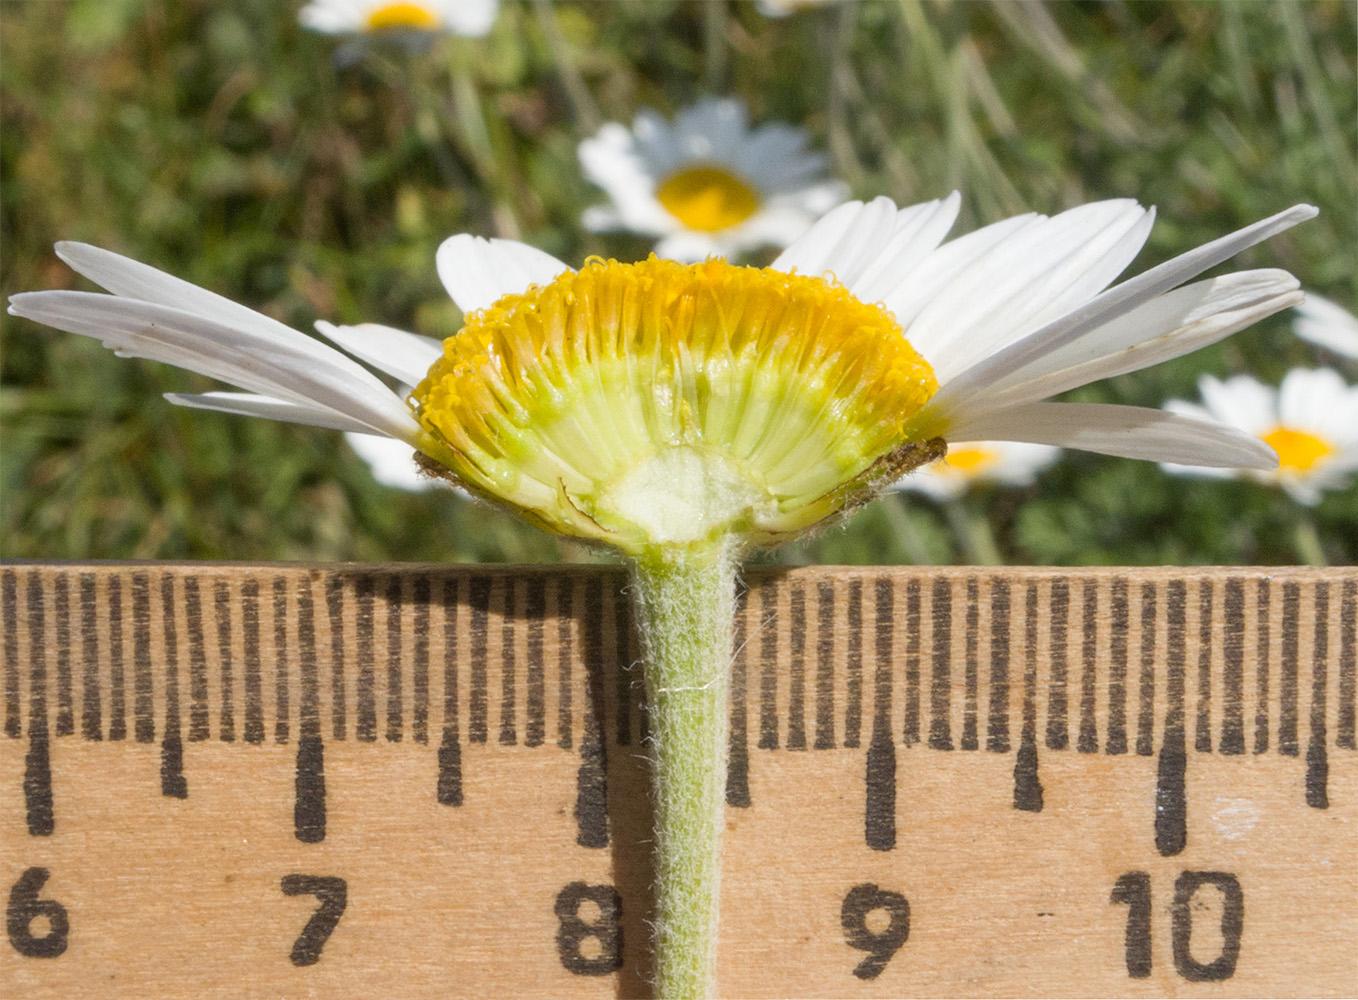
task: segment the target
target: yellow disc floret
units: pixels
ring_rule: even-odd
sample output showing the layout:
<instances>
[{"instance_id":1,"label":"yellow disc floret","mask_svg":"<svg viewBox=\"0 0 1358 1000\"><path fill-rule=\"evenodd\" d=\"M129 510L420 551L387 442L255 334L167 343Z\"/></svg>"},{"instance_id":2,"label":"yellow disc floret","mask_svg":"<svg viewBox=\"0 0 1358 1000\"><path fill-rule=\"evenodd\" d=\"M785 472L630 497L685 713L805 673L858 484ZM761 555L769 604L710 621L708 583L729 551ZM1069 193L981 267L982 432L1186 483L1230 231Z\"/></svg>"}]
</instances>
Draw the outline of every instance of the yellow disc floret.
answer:
<instances>
[{"instance_id":1,"label":"yellow disc floret","mask_svg":"<svg viewBox=\"0 0 1358 1000\"><path fill-rule=\"evenodd\" d=\"M444 353L412 395L412 404L457 481L556 532L601 540L632 553L656 544L701 543L732 532L758 543L788 538L843 508L872 486L940 453L941 442L922 448L902 441L902 425L938 388L931 368L911 347L890 312L856 300L844 287L825 279L711 261L691 266L653 258L633 265L599 259L469 316L465 329L444 342Z\"/></svg>"}]
</instances>

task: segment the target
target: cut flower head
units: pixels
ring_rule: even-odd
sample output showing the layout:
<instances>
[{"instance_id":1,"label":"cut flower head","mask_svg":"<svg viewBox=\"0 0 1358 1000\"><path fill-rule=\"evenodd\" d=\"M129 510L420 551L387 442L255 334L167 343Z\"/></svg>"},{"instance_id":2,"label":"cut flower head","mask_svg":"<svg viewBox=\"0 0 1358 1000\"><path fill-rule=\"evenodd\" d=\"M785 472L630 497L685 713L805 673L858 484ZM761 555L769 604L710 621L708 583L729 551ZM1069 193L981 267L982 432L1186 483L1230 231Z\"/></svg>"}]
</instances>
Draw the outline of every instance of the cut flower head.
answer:
<instances>
[{"instance_id":1,"label":"cut flower head","mask_svg":"<svg viewBox=\"0 0 1358 1000\"><path fill-rule=\"evenodd\" d=\"M1211 419L1237 427L1268 445L1279 456L1276 468L1247 470L1200 468L1187 464L1165 463L1163 468L1175 474L1226 479L1243 475L1258 482L1279 486L1298 502L1308 506L1318 504L1324 491L1346 488L1358 466L1358 386L1348 386L1337 372L1326 369L1293 369L1276 389L1244 374L1222 381L1206 374L1198 381L1203 405L1170 399L1165 408L1170 412L1199 419Z\"/></svg>"},{"instance_id":2,"label":"cut flower head","mask_svg":"<svg viewBox=\"0 0 1358 1000\"><path fill-rule=\"evenodd\" d=\"M552 531L596 541L634 556L661 546L702 548L731 537L746 545L786 540L867 499L952 445L981 441L1022 441L1181 464L1270 468L1275 455L1259 438L1203 416L1122 406L1044 402L1061 391L1187 353L1300 301L1296 279L1281 270L1252 270L1184 283L1242 250L1315 214L1299 206L1113 285L1148 235L1154 213L1130 201L1097 202L1054 216L1022 215L943 243L959 209L957 196L899 210L889 199L841 205L814 225L767 268L739 267L715 258L704 263L587 261L579 271L523 243L455 235L439 249L438 273L467 318L465 329L442 343L384 326L319 327L349 353L414 389L405 399L365 367L311 337L142 264L81 244L60 244L62 259L114 295L59 290L14 296L10 312L101 340L120 354L166 361L249 390L170 398L177 403L394 437L420 453L423 467Z\"/></svg>"},{"instance_id":3,"label":"cut flower head","mask_svg":"<svg viewBox=\"0 0 1358 1000\"><path fill-rule=\"evenodd\" d=\"M622 230L660 237L654 252L661 257L692 262L711 256L729 256L762 246L786 247L822 214L845 199L847 190L841 182L825 179L825 156L808 151L809 135L805 130L777 122L750 128L744 104L738 100L706 98L679 112L671 123L649 109L638 113L630 129L619 123L606 123L596 135L581 142L578 155L586 177L608 193L611 204L586 210L584 224L595 231Z\"/></svg>"}]
</instances>

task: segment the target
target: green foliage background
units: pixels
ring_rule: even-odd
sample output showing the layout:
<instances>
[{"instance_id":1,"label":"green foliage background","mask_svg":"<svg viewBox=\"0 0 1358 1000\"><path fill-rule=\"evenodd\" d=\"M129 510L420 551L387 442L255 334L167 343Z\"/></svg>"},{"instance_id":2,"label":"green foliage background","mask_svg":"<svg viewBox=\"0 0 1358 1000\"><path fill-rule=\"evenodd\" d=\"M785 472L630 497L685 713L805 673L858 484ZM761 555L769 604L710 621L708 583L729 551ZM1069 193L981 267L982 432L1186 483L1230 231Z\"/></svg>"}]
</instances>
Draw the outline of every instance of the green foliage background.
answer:
<instances>
[{"instance_id":1,"label":"green foliage background","mask_svg":"<svg viewBox=\"0 0 1358 1000\"><path fill-rule=\"evenodd\" d=\"M768 19L750 2L507 2L489 39L442 39L424 51L348 44L300 29L291 6L271 0L8 0L0 6L2 292L84 286L51 253L55 239L87 240L153 264L290 323L379 321L445 337L460 325L432 267L436 245L454 231L517 236L573 262L595 252L630 259L650 249L641 238L583 233L579 212L599 197L578 173L576 143L605 120L629 121L643 105L670 111L708 92L742 96L757 119L806 124L858 198L886 194L904 203L962 191L961 232L1023 210L1051 212L1092 199L1130 195L1159 208L1159 221L1135 271L1301 200L1320 206L1321 217L1242 256L1236 266L1282 266L1339 303L1358 303L1358 6L1351 0L1180 2L858 2ZM171 407L160 393L211 389L206 379L151 363L118 361L94 342L4 317L0 396L0 554L12 558L550 560L588 555L448 493L405 494L377 484L338 434ZM1310 512L1261 485L1169 478L1152 465L1071 453L1031 490L980 490L950 512L919 498L889 497L817 538L766 557L784 562L951 562L977 559L976 527L987 522L1005 562L1081 564L1297 563L1320 552L1333 563L1358 557L1358 488L1332 494ZM1343 363L1295 339L1282 315L1188 358L1082 390L1071 398L1158 406L1171 395L1195 397L1197 374L1249 371L1275 383L1290 366Z\"/></svg>"}]
</instances>

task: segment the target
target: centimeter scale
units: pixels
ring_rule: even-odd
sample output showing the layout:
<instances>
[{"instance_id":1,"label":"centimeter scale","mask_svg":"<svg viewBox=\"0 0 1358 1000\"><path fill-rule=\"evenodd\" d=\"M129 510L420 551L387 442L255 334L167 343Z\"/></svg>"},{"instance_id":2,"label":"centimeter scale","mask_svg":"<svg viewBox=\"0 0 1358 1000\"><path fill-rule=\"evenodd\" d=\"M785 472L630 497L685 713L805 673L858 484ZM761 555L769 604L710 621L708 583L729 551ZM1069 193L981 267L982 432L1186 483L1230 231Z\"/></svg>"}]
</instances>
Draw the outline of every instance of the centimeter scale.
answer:
<instances>
[{"instance_id":1,"label":"centimeter scale","mask_svg":"<svg viewBox=\"0 0 1358 1000\"><path fill-rule=\"evenodd\" d=\"M0 990L6 997L645 997L649 894L646 717L626 580L618 571L392 565L8 564L1 568L0 894L5 894L7 943L0 943ZM735 624L720 984L729 997L962 995L1343 996L1358 991L1358 758L1355 752L1355 570L1166 569L1107 570L815 568L749 572Z\"/></svg>"}]
</instances>

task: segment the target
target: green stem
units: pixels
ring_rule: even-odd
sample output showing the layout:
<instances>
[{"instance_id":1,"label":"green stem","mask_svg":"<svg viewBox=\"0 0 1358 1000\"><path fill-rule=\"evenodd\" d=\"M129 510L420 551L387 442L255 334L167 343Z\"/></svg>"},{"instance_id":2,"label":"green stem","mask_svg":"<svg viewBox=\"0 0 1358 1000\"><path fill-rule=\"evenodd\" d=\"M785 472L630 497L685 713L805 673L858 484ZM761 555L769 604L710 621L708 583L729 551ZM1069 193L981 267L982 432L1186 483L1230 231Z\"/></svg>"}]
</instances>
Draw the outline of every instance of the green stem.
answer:
<instances>
[{"instance_id":1,"label":"green stem","mask_svg":"<svg viewBox=\"0 0 1358 1000\"><path fill-rule=\"evenodd\" d=\"M1315 567L1324 567L1328 565L1323 544L1313 522L1308 513L1303 512L1294 526L1294 543L1298 555L1304 564Z\"/></svg>"},{"instance_id":2,"label":"green stem","mask_svg":"<svg viewBox=\"0 0 1358 1000\"><path fill-rule=\"evenodd\" d=\"M1000 565L1004 562L989 522L985 515L969 509L962 498L947 501L945 505L946 514L967 561L974 565Z\"/></svg>"},{"instance_id":3,"label":"green stem","mask_svg":"<svg viewBox=\"0 0 1358 1000\"><path fill-rule=\"evenodd\" d=\"M721 841L725 820L727 705L736 564L736 544L727 539L708 549L651 550L634 559L633 577L644 651L656 828L654 853L656 905L654 929L655 996L660 1000L700 1000L715 995Z\"/></svg>"}]
</instances>

